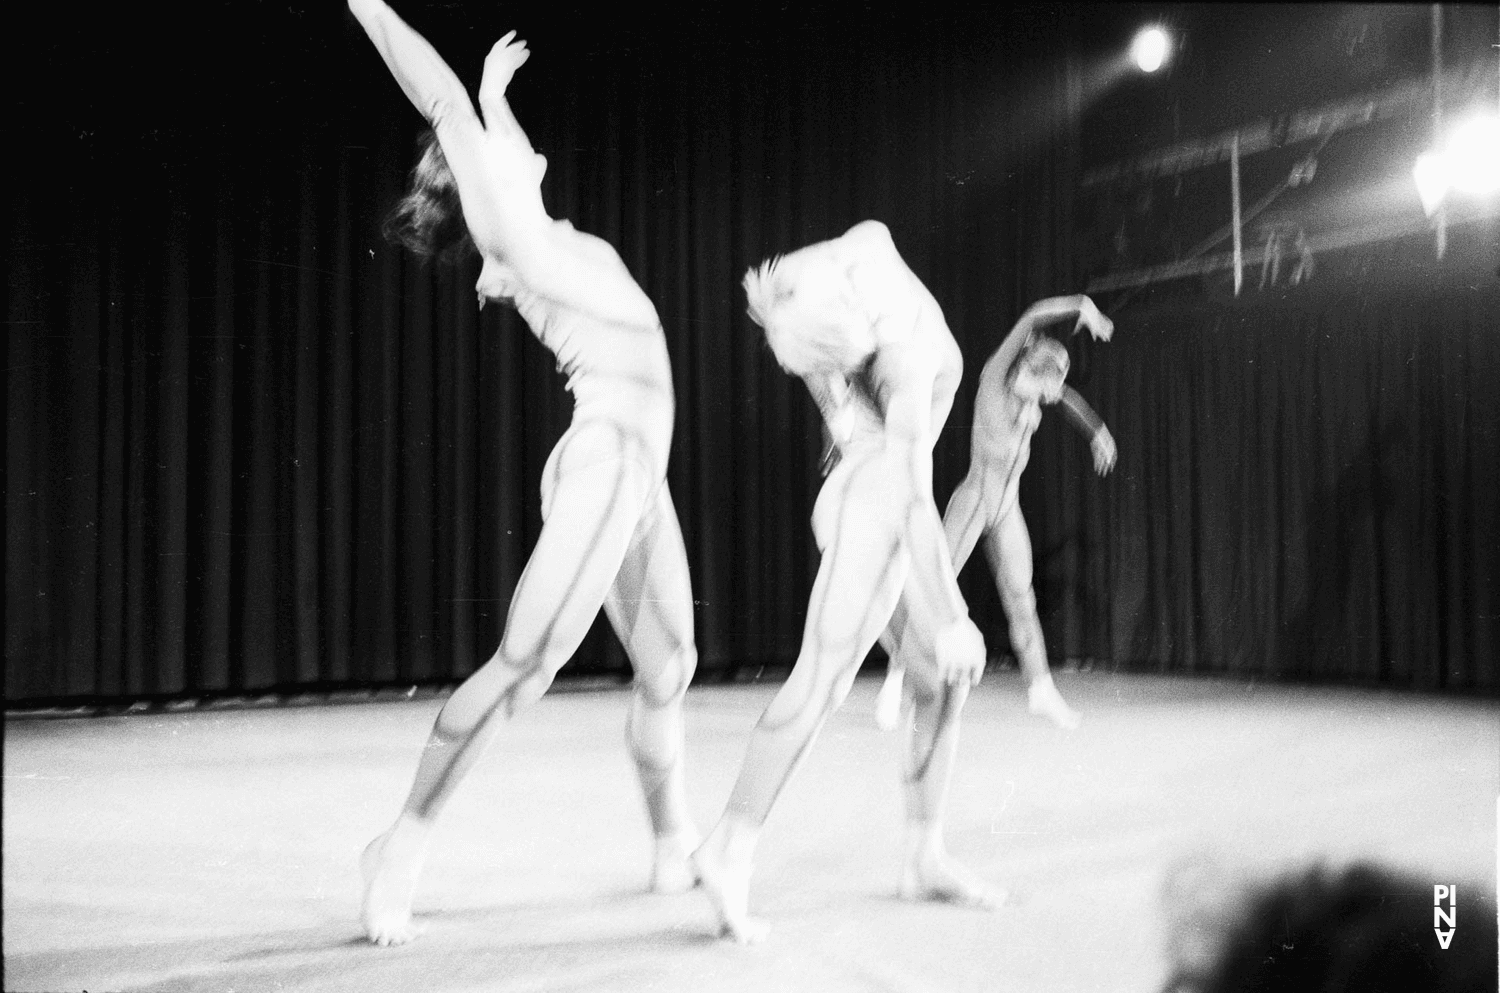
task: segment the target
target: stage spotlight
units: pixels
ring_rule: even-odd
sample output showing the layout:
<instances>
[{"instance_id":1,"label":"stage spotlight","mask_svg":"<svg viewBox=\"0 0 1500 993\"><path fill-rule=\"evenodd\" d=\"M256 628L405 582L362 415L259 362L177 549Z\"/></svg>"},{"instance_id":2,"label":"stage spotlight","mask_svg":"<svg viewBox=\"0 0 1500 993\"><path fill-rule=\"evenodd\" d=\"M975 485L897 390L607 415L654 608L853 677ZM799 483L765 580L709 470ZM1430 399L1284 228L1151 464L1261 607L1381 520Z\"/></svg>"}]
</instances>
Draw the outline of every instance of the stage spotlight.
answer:
<instances>
[{"instance_id":1,"label":"stage spotlight","mask_svg":"<svg viewBox=\"0 0 1500 993\"><path fill-rule=\"evenodd\" d=\"M1500 190L1500 117L1478 116L1467 120L1453 131L1442 148L1420 155L1412 173L1425 211L1431 217L1451 191L1477 196L1484 196Z\"/></svg>"},{"instance_id":2,"label":"stage spotlight","mask_svg":"<svg viewBox=\"0 0 1500 993\"><path fill-rule=\"evenodd\" d=\"M1137 66L1146 73L1153 73L1164 64L1170 52L1170 39L1163 28L1153 26L1142 30L1136 35L1131 47L1131 55Z\"/></svg>"},{"instance_id":3,"label":"stage spotlight","mask_svg":"<svg viewBox=\"0 0 1500 993\"><path fill-rule=\"evenodd\" d=\"M1475 117L1465 121L1452 135L1447 150L1449 175L1453 188L1467 194L1484 195L1500 190L1500 117Z\"/></svg>"}]
</instances>

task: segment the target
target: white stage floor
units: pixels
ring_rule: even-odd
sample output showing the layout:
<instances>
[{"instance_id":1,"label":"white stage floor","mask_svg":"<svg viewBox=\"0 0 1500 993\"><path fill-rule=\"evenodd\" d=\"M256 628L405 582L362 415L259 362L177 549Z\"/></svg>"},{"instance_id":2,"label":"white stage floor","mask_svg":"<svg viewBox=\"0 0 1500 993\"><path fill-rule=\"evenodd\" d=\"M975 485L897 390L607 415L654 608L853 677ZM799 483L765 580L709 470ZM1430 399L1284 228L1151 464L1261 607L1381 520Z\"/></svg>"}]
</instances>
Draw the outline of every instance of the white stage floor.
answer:
<instances>
[{"instance_id":1,"label":"white stage floor","mask_svg":"<svg viewBox=\"0 0 1500 993\"><path fill-rule=\"evenodd\" d=\"M445 812L415 907L428 932L405 948L377 948L361 940L357 853L396 813L441 700L72 719L9 719L6 726L3 844L5 988L9 990L299 990L928 991L1121 991L1158 989L1167 972L1162 881L1179 860L1202 853L1249 872L1371 857L1433 883L1477 881L1494 893L1500 764L1500 701L1096 673L1059 673L1059 687L1086 718L1081 730L1066 733L1027 715L1018 674L992 671L970 700L952 794L948 847L973 869L1012 892L1010 903L991 914L894 899L901 838L896 734L882 734L871 719L878 679L861 678L784 795L762 838L750 906L774 925L766 944L744 949L714 939L711 912L702 894L644 894L650 839L623 738L625 690L552 693L503 734ZM752 727L776 685L697 686L688 693L688 788L702 829L722 809Z\"/></svg>"}]
</instances>

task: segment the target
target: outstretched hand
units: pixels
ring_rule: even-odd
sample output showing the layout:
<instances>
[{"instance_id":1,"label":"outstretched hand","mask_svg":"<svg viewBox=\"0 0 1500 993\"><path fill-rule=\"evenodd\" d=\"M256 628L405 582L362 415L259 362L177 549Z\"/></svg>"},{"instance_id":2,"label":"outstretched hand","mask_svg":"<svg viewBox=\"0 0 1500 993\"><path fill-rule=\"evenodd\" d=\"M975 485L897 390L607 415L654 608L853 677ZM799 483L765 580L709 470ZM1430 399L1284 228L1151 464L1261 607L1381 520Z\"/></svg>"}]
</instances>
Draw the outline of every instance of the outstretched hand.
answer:
<instances>
[{"instance_id":1,"label":"outstretched hand","mask_svg":"<svg viewBox=\"0 0 1500 993\"><path fill-rule=\"evenodd\" d=\"M1099 311L1097 307L1089 297L1082 296L1077 324L1075 328L1075 332L1086 327L1096 340L1105 341L1110 340L1114 327L1113 322Z\"/></svg>"},{"instance_id":2,"label":"outstretched hand","mask_svg":"<svg viewBox=\"0 0 1500 993\"><path fill-rule=\"evenodd\" d=\"M530 54L525 41L516 39L516 33L513 29L495 43L486 59L484 69L485 83L496 87L499 95L503 95L515 73L526 61Z\"/></svg>"},{"instance_id":3,"label":"outstretched hand","mask_svg":"<svg viewBox=\"0 0 1500 993\"><path fill-rule=\"evenodd\" d=\"M1114 467L1117 457L1117 447L1110 433L1107 428L1101 427L1091 442L1091 450L1093 455L1096 472L1101 476L1105 475Z\"/></svg>"}]
</instances>

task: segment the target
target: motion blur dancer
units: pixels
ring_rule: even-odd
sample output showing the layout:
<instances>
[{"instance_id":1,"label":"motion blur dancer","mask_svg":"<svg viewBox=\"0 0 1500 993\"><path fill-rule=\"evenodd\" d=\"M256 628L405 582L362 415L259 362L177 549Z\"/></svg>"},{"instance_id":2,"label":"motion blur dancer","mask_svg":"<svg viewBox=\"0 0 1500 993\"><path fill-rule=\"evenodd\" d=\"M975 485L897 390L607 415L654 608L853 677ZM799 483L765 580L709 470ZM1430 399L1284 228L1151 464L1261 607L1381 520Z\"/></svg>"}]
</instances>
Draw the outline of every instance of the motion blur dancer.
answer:
<instances>
[{"instance_id":1,"label":"motion blur dancer","mask_svg":"<svg viewBox=\"0 0 1500 993\"><path fill-rule=\"evenodd\" d=\"M959 592L931 489L931 451L961 376L962 359L937 303L901 259L885 225L867 220L838 237L769 261L745 276L750 315L761 326L780 366L803 379L838 447L837 460L828 473L812 513L813 532L822 556L808 607L802 645L792 672L757 724L725 812L693 859L725 935L743 943L763 939L768 926L748 915L748 885L758 835L780 793L829 715L842 703L867 652L886 627L899 600L905 607L910 635L930 647L912 664L922 690L906 763L908 839L902 889L908 895L995 907L1004 897L954 864L944 851L941 816L957 739L958 713L985 666L984 645Z\"/></svg>"},{"instance_id":2,"label":"motion blur dancer","mask_svg":"<svg viewBox=\"0 0 1500 993\"><path fill-rule=\"evenodd\" d=\"M651 886L660 892L688 889L696 882L689 858L699 840L684 799L682 701L696 665L688 565L665 474L674 416L674 397L665 338L655 309L609 244L545 213L540 186L547 160L535 152L504 97L513 75L530 54L512 32L496 43L485 61L477 115L464 86L428 43L379 0L349 0L352 10L405 93L432 126L432 136L413 174L413 189L393 218L399 238L422 254L433 254L444 237L470 238L483 258L478 301L509 301L555 357L575 400L574 418L544 467L541 490L544 527L515 590L498 651L446 701L423 752L405 807L391 828L371 843L362 859L366 880L362 917L371 942L397 945L415 936L410 909L431 829L438 814L506 719L539 698L581 642L602 604L628 652L636 676L625 733L642 785L656 843Z\"/></svg>"},{"instance_id":3,"label":"motion blur dancer","mask_svg":"<svg viewBox=\"0 0 1500 993\"><path fill-rule=\"evenodd\" d=\"M1070 364L1065 347L1038 330L1045 322L1076 317L1074 333L1086 327L1097 340L1109 340L1114 326L1085 295L1043 299L1027 310L983 368L975 404L969 472L950 498L943 521L954 570L960 572L981 539L1007 617L1012 648L1028 685L1028 709L1069 730L1078 726L1081 717L1064 701L1051 676L1033 588L1033 560L1030 539L1018 500L1019 479L1029 460L1031 439L1041 419L1041 404L1060 404L1067 418L1089 439L1095 469L1102 477L1115 465L1117 450L1110 432L1087 402L1064 381ZM877 718L882 727L895 727L901 702L903 678L919 645L905 637L905 619L899 610L886 644L892 659L877 704Z\"/></svg>"}]
</instances>

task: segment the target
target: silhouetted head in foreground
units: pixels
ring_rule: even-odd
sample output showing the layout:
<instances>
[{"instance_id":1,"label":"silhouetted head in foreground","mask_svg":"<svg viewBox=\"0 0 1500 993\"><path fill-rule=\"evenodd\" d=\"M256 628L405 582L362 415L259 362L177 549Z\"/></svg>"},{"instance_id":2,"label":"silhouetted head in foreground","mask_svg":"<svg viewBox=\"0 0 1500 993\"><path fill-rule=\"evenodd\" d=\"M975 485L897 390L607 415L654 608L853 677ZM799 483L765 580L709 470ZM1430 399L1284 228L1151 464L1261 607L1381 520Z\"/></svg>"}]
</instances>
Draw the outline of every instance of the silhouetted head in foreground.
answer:
<instances>
[{"instance_id":1,"label":"silhouetted head in foreground","mask_svg":"<svg viewBox=\"0 0 1500 993\"><path fill-rule=\"evenodd\" d=\"M1455 926L1439 920L1442 930L1450 931L1449 944L1444 949L1434 927L1434 882L1399 875L1381 867L1361 864L1336 872L1321 867L1283 876L1240 892L1239 900L1189 891L1204 884L1202 879L1184 883L1185 872L1167 885L1173 920L1171 940L1174 973L1162 993L1437 993L1478 993L1497 990L1496 916L1493 901L1476 885L1457 884L1454 911L1441 901Z\"/></svg>"}]
</instances>

